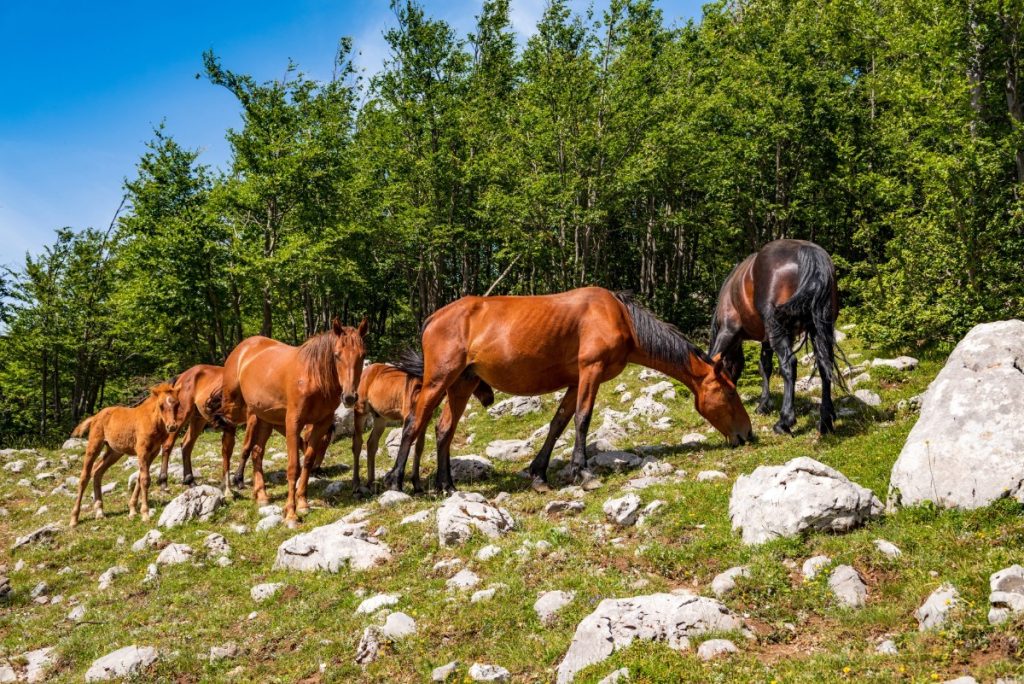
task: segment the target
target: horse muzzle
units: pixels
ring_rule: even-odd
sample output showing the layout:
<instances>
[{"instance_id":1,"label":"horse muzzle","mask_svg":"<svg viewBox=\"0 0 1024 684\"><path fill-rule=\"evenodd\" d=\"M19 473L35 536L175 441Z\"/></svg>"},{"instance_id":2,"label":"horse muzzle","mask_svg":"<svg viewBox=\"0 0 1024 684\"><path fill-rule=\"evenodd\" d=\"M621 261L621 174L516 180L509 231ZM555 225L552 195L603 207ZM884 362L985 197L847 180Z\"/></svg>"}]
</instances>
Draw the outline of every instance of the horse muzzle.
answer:
<instances>
[{"instance_id":1,"label":"horse muzzle","mask_svg":"<svg viewBox=\"0 0 1024 684\"><path fill-rule=\"evenodd\" d=\"M357 399L357 394L345 394L343 397L343 403L346 408L351 408L356 403Z\"/></svg>"}]
</instances>

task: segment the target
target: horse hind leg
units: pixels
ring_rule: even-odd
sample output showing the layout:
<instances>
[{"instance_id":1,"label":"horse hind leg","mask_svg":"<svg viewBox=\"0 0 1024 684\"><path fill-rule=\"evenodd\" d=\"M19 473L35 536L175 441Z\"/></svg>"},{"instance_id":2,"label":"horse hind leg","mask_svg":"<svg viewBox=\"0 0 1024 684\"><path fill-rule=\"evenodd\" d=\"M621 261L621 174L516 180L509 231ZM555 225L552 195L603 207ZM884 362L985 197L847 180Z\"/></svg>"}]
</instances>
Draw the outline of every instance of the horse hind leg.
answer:
<instances>
[{"instance_id":1,"label":"horse hind leg","mask_svg":"<svg viewBox=\"0 0 1024 684\"><path fill-rule=\"evenodd\" d=\"M166 492L168 489L168 475L170 455L178 435L178 431L173 433L169 433L161 448L161 465L159 474L157 480L160 490Z\"/></svg>"},{"instance_id":2,"label":"horse hind leg","mask_svg":"<svg viewBox=\"0 0 1024 684\"><path fill-rule=\"evenodd\" d=\"M778 434L791 434L792 428L796 422L794 402L796 375L796 358L792 348L791 338L788 332L773 316L770 328L770 340L772 348L778 356L780 361L780 373L783 379L784 386L782 403L779 419L772 428Z\"/></svg>"},{"instance_id":3,"label":"horse hind leg","mask_svg":"<svg viewBox=\"0 0 1024 684\"><path fill-rule=\"evenodd\" d=\"M231 478L230 464L236 439L236 430L229 428L225 428L221 437L222 475L222 481L224 494L226 499L231 500L235 497L231 486L234 482L238 487L237 478ZM244 484L244 460L242 466L243 486Z\"/></svg>"},{"instance_id":4,"label":"horse hind leg","mask_svg":"<svg viewBox=\"0 0 1024 684\"><path fill-rule=\"evenodd\" d=\"M570 482L586 485L597 480L586 468L586 441L594 405L600 385L600 378L604 369L598 364L591 364L580 368L575 417L576 434L571 463L567 470L567 475Z\"/></svg>"},{"instance_id":5,"label":"horse hind leg","mask_svg":"<svg viewBox=\"0 0 1024 684\"><path fill-rule=\"evenodd\" d=\"M450 447L459 421L471 396L478 383L476 378L457 381L447 391L448 400L436 427L437 455L437 472L435 477L437 492L450 493L456 490L451 473L450 460ZM419 435L416 445L417 451L413 471L414 491L417 491L419 476L419 459L425 433Z\"/></svg>"},{"instance_id":6,"label":"horse hind leg","mask_svg":"<svg viewBox=\"0 0 1024 684\"><path fill-rule=\"evenodd\" d=\"M773 370L774 354L770 342L765 341L761 343L761 348L759 362L759 371L762 378L762 390L760 399L756 409L757 413L763 415L771 415L773 408L770 393L770 381Z\"/></svg>"},{"instance_id":7,"label":"horse hind leg","mask_svg":"<svg viewBox=\"0 0 1024 684\"><path fill-rule=\"evenodd\" d=\"M120 455L114 451L111 447L107 446L104 452L102 459L94 465L92 475L94 504L93 502L94 515L96 519L103 519L104 515L102 499L102 479L105 472L119 459Z\"/></svg>"},{"instance_id":8,"label":"horse hind leg","mask_svg":"<svg viewBox=\"0 0 1024 684\"><path fill-rule=\"evenodd\" d=\"M833 345L834 339L834 334L831 321L821 322L816 321L811 336L816 365L821 378L821 400L818 429L820 434L824 435L834 431L835 410L832 399L833 370L835 366Z\"/></svg>"},{"instance_id":9,"label":"horse hind leg","mask_svg":"<svg viewBox=\"0 0 1024 684\"><path fill-rule=\"evenodd\" d=\"M549 425L549 430L544 443L540 450L529 466L528 472L532 480L532 488L540 493L552 491L547 482L547 472L551 453L556 443L575 414L578 391L578 386L568 387L562 398L558 408Z\"/></svg>"},{"instance_id":10,"label":"horse hind leg","mask_svg":"<svg viewBox=\"0 0 1024 684\"><path fill-rule=\"evenodd\" d=\"M96 458L107 448L101 441L94 444L91 440L85 452L81 474L79 479L78 488L75 504L73 506L70 518L70 526L74 527L78 524L82 500L84 495L85 490L89 483Z\"/></svg>"},{"instance_id":11,"label":"horse hind leg","mask_svg":"<svg viewBox=\"0 0 1024 684\"><path fill-rule=\"evenodd\" d=\"M182 483L188 486L194 485L195 480L192 467L191 457L195 444L206 426L206 421L198 411L193 411L189 421L188 428L183 439L181 447L182 464L183 468Z\"/></svg>"}]
</instances>

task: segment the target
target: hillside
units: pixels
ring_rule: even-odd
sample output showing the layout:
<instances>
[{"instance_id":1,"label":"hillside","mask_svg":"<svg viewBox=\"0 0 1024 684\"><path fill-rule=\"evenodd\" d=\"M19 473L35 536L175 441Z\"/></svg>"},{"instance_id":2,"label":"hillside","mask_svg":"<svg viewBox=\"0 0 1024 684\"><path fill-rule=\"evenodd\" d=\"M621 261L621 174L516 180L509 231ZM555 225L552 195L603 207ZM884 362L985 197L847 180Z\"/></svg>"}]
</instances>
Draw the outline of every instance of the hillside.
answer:
<instances>
[{"instance_id":1,"label":"hillside","mask_svg":"<svg viewBox=\"0 0 1024 684\"><path fill-rule=\"evenodd\" d=\"M298 530L303 533L365 508L370 530L391 548L391 561L368 570L310 573L272 569L279 544L297 534L281 525L258 532L260 517L248 489L205 521L162 530L158 545L134 552L131 545L152 530L166 503L186 489L175 480L166 494L152 488L153 521L126 518L127 481L136 464L126 459L106 473L105 520L93 520L86 505L79 528L66 527L74 488L66 479L80 474L81 449L0 454L0 535L11 592L0 604L0 654L20 669L24 652L54 647L48 681L80 681L93 660L128 644L155 648L159 657L139 678L146 681L422 682L439 666L458 660L457 681L467 681L470 664L483 663L506 667L515 682L551 682L578 625L601 601L683 589L709 597L715 575L738 565L750 570L721 601L744 621L751 634L710 634L695 638L686 652L640 640L580 674L575 681L596 682L618 668L628 667L633 681L791 682L874 681L942 681L969 674L983 682L1024 674L1021 617L995 627L988 625L989 575L1024 558L1020 505L1009 501L969 513L917 507L886 515L844 536L819 533L747 547L730 527L728 500L736 476L805 455L835 468L884 500L893 463L918 414L901 402L922 393L944 361L926 358L910 372L872 366L855 387L880 394L882 404L874 409L841 394L837 435L817 437L815 391L798 393L798 427L792 439L770 432L776 417L752 414L760 379L749 369L740 387L760 440L733 450L693 410L691 394L677 382L649 394L668 409L664 416L637 417L617 446L654 464L602 474L598 490L537 495L517 473L530 459L492 460L494 475L459 487L491 498L508 493L501 505L516 520L514 530L493 541L477 533L464 546L441 547L435 518L402 524L406 516L437 509L440 502L429 494L388 507L352 496L348 437L332 445L325 474L311 483L311 511ZM481 454L496 439L525 439L550 420L557 398L547 395L539 412L493 418L473 400L455 439L453 455ZM382 644L377 660L363 667L354 661L365 627L382 624L387 609L366 615L355 609L376 594L398 594L393 607L415 620L415 634ZM867 584L866 606L856 609L839 607L823 571L806 581L800 570L805 560L819 554L855 568ZM630 365L620 378L603 385L591 432L600 429L603 409L627 412L644 390L666 380ZM649 475L662 478L637 492L643 504L664 502L640 523L619 527L606 522L604 501L624 495L629 480ZM920 633L914 612L934 589L948 581L960 591L961 603L941 630ZM199 482L217 486L220 466L218 434L206 433L193 456ZM266 466L273 503L283 503L283 441L275 434ZM147 569L167 543L183 543L195 550L190 561L163 567L147 582ZM699 641L721 635L733 640L739 652L707 663L695 657ZM533 608L540 592L573 591L572 599L547 622ZM52 539L10 550L15 539L53 521L61 526ZM851 334L843 345L854 365L877 357ZM445 583L464 567L480 577L478 586L452 591ZM576 499L585 505L578 514L544 514L549 501ZM256 602L249 591L262 583L283 583L269 600ZM209 554L204 543L210 533L223 535L231 549ZM903 554L891 558L875 547L879 538L893 543ZM126 569L99 589L100 574L117 565ZM378 458L378 479L391 464L383 443ZM425 451L425 475L433 475L432 435ZM493 543L501 552L481 561L476 552ZM210 659L211 648L230 645L228 658ZM891 639L898 654L878 654L876 648ZM777 405L781 386L777 374L772 385ZM747 369L757 368L750 345ZM493 597L471 595L494 587Z\"/></svg>"}]
</instances>

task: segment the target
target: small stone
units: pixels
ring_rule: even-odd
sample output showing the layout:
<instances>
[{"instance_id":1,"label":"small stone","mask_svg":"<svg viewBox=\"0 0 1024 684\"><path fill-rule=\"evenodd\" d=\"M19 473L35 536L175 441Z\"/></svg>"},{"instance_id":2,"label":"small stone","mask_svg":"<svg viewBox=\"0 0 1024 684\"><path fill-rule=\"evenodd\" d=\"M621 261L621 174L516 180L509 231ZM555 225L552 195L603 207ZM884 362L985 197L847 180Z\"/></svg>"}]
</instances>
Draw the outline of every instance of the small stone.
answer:
<instances>
[{"instance_id":1,"label":"small stone","mask_svg":"<svg viewBox=\"0 0 1024 684\"><path fill-rule=\"evenodd\" d=\"M93 662L85 675L85 682L106 681L116 679L127 679L139 674L156 661L158 656L156 650L151 647L140 647L133 645L119 649L100 658Z\"/></svg>"},{"instance_id":2,"label":"small stone","mask_svg":"<svg viewBox=\"0 0 1024 684\"><path fill-rule=\"evenodd\" d=\"M480 580L479 576L468 569L464 569L445 582L449 590L463 590L472 588L479 584Z\"/></svg>"},{"instance_id":3,"label":"small stone","mask_svg":"<svg viewBox=\"0 0 1024 684\"><path fill-rule=\"evenodd\" d=\"M495 545L486 545L477 551L475 555L476 559L480 561L487 561L495 557L501 553L502 549Z\"/></svg>"},{"instance_id":4,"label":"small stone","mask_svg":"<svg viewBox=\"0 0 1024 684\"><path fill-rule=\"evenodd\" d=\"M452 558L439 561L432 568L434 572L446 572L450 570L454 570L462 565L462 560L458 558Z\"/></svg>"},{"instance_id":5,"label":"small stone","mask_svg":"<svg viewBox=\"0 0 1024 684\"><path fill-rule=\"evenodd\" d=\"M719 574L712 580L711 585L712 592L720 599L735 590L737 585L736 579L741 577L746 578L750 577L749 566L738 566L729 569Z\"/></svg>"},{"instance_id":6,"label":"small stone","mask_svg":"<svg viewBox=\"0 0 1024 684\"><path fill-rule=\"evenodd\" d=\"M434 682L442 683L446 682L455 675L459 665L459 661L452 661L444 665L438 667L433 670L431 676L431 681Z\"/></svg>"},{"instance_id":7,"label":"small stone","mask_svg":"<svg viewBox=\"0 0 1024 684\"><path fill-rule=\"evenodd\" d=\"M575 514L583 511L585 507L584 503L578 500L570 501L553 500L544 506L544 512L547 516L552 517L559 515L566 515Z\"/></svg>"},{"instance_id":8,"label":"small stone","mask_svg":"<svg viewBox=\"0 0 1024 684\"><path fill-rule=\"evenodd\" d=\"M174 565L184 563L192 559L194 552L192 548L187 544L175 543L169 545L162 550L156 559L157 566L166 565Z\"/></svg>"},{"instance_id":9,"label":"small stone","mask_svg":"<svg viewBox=\"0 0 1024 684\"><path fill-rule=\"evenodd\" d=\"M698 657L703 661L707 661L733 653L737 652L737 649L733 642L727 639L711 639L701 643L697 652Z\"/></svg>"},{"instance_id":10,"label":"small stone","mask_svg":"<svg viewBox=\"0 0 1024 684\"><path fill-rule=\"evenodd\" d=\"M503 667L496 665L488 664L474 663L470 668L468 673L469 677L472 681L487 682L508 682L511 676L509 671Z\"/></svg>"},{"instance_id":11,"label":"small stone","mask_svg":"<svg viewBox=\"0 0 1024 684\"><path fill-rule=\"evenodd\" d=\"M558 590L545 592L537 599L533 606L534 610L543 624L549 624L554 621L559 611L572 602L575 597L575 592Z\"/></svg>"},{"instance_id":12,"label":"small stone","mask_svg":"<svg viewBox=\"0 0 1024 684\"><path fill-rule=\"evenodd\" d=\"M379 594L362 601L356 610L356 614L371 614L385 607L396 605L400 597L398 594Z\"/></svg>"},{"instance_id":13,"label":"small stone","mask_svg":"<svg viewBox=\"0 0 1024 684\"><path fill-rule=\"evenodd\" d=\"M473 603L492 600L495 595L497 590L493 587L487 589L479 590L473 593L470 598L470 602Z\"/></svg>"},{"instance_id":14,"label":"small stone","mask_svg":"<svg viewBox=\"0 0 1024 684\"><path fill-rule=\"evenodd\" d=\"M259 603L271 598L279 592L283 587L284 583L263 583L252 587L250 593L252 599Z\"/></svg>"},{"instance_id":15,"label":"small stone","mask_svg":"<svg viewBox=\"0 0 1024 684\"><path fill-rule=\"evenodd\" d=\"M281 506L276 504L268 504L258 508L258 514L260 518L264 518L272 516L283 516L283 510Z\"/></svg>"},{"instance_id":16,"label":"small stone","mask_svg":"<svg viewBox=\"0 0 1024 684\"><path fill-rule=\"evenodd\" d=\"M894 641L889 639L880 643L876 648L876 653L883 655L898 655L899 653L898 649Z\"/></svg>"},{"instance_id":17,"label":"small stone","mask_svg":"<svg viewBox=\"0 0 1024 684\"><path fill-rule=\"evenodd\" d=\"M713 470L702 471L697 474L697 481L702 482L708 482L727 479L727 474L721 471Z\"/></svg>"},{"instance_id":18,"label":"small stone","mask_svg":"<svg viewBox=\"0 0 1024 684\"><path fill-rule=\"evenodd\" d=\"M161 541L163 536L159 529L151 529L141 538L132 544L131 548L133 552L139 553L151 548L157 547Z\"/></svg>"},{"instance_id":19,"label":"small stone","mask_svg":"<svg viewBox=\"0 0 1024 684\"><path fill-rule=\"evenodd\" d=\"M231 554L231 548L226 539L223 535L216 533L211 533L204 538L203 544L211 556L225 556Z\"/></svg>"},{"instance_id":20,"label":"small stone","mask_svg":"<svg viewBox=\"0 0 1024 684\"><path fill-rule=\"evenodd\" d=\"M36 543L50 539L59 532L60 526L56 523L49 523L21 537L16 538L11 550L15 550L23 546Z\"/></svg>"},{"instance_id":21,"label":"small stone","mask_svg":"<svg viewBox=\"0 0 1024 684\"><path fill-rule=\"evenodd\" d=\"M623 684L630 680L630 672L628 668L620 668L610 673L599 681L598 684Z\"/></svg>"},{"instance_id":22,"label":"small stone","mask_svg":"<svg viewBox=\"0 0 1024 684\"><path fill-rule=\"evenodd\" d=\"M872 367L878 367L882 366L892 368L901 371L907 371L915 369L918 365L918 360L912 357L906 356L902 356L892 359L876 358L871 362Z\"/></svg>"},{"instance_id":23,"label":"small stone","mask_svg":"<svg viewBox=\"0 0 1024 684\"><path fill-rule=\"evenodd\" d=\"M603 506L603 510L608 521L620 526L631 526L635 523L640 510L641 502L638 495L631 493L619 498L607 500Z\"/></svg>"},{"instance_id":24,"label":"small stone","mask_svg":"<svg viewBox=\"0 0 1024 684\"><path fill-rule=\"evenodd\" d=\"M376 502L383 508L391 508L402 504L411 500L411 496L403 492L391 490L389 490L382 493Z\"/></svg>"},{"instance_id":25,"label":"small stone","mask_svg":"<svg viewBox=\"0 0 1024 684\"><path fill-rule=\"evenodd\" d=\"M377 660L379 656L380 644L380 634L378 628L372 626L365 629L357 649L355 660L356 664L366 665Z\"/></svg>"},{"instance_id":26,"label":"small stone","mask_svg":"<svg viewBox=\"0 0 1024 684\"><path fill-rule=\"evenodd\" d=\"M400 521L399 525L404 525L416 523L422 523L429 520L431 513L431 509L425 509L405 517Z\"/></svg>"},{"instance_id":27,"label":"small stone","mask_svg":"<svg viewBox=\"0 0 1024 684\"><path fill-rule=\"evenodd\" d=\"M937 628L944 624L949 614L959 604L959 593L951 584L943 584L929 595L925 602L913 613L919 622L919 631L925 631Z\"/></svg>"},{"instance_id":28,"label":"small stone","mask_svg":"<svg viewBox=\"0 0 1024 684\"><path fill-rule=\"evenodd\" d=\"M849 565L840 565L835 567L829 578L829 587L841 605L852 608L860 608L865 604L867 595L867 588L857 571Z\"/></svg>"},{"instance_id":29,"label":"small stone","mask_svg":"<svg viewBox=\"0 0 1024 684\"><path fill-rule=\"evenodd\" d=\"M278 514L272 514L260 519L256 526L256 531L261 532L267 531L279 526L283 523L283 517Z\"/></svg>"},{"instance_id":30,"label":"small stone","mask_svg":"<svg viewBox=\"0 0 1024 684\"><path fill-rule=\"evenodd\" d=\"M881 398L877 393L864 389L860 389L853 393L855 397L865 404L872 407L876 407L880 406L882 402Z\"/></svg>"},{"instance_id":31,"label":"small stone","mask_svg":"<svg viewBox=\"0 0 1024 684\"><path fill-rule=\"evenodd\" d=\"M34 599L40 597L44 595L48 592L48 586L46 582L38 582L33 588L30 593L30 597Z\"/></svg>"},{"instance_id":32,"label":"small stone","mask_svg":"<svg viewBox=\"0 0 1024 684\"><path fill-rule=\"evenodd\" d=\"M228 525L228 526L231 531L237 534L242 535L247 534L249 530L248 526L243 524L236 523L232 523Z\"/></svg>"},{"instance_id":33,"label":"small stone","mask_svg":"<svg viewBox=\"0 0 1024 684\"><path fill-rule=\"evenodd\" d=\"M877 539L873 542L877 550L886 556L893 559L898 558L902 555L902 551L891 542L881 539Z\"/></svg>"},{"instance_id":34,"label":"small stone","mask_svg":"<svg viewBox=\"0 0 1024 684\"><path fill-rule=\"evenodd\" d=\"M387 616L386 620L380 632L391 641L397 641L412 635L416 633L416 624L415 620L404 612L394 612Z\"/></svg>"},{"instance_id":35,"label":"small stone","mask_svg":"<svg viewBox=\"0 0 1024 684\"><path fill-rule=\"evenodd\" d=\"M152 563L147 566L147 572L143 580L144 583L150 583L154 581L158 578L159 572L159 567L154 563Z\"/></svg>"},{"instance_id":36,"label":"small stone","mask_svg":"<svg viewBox=\"0 0 1024 684\"><path fill-rule=\"evenodd\" d=\"M124 566L113 566L102 573L98 579L98 588L100 591L104 591L110 587L114 578L128 572L128 568Z\"/></svg>"},{"instance_id":37,"label":"small stone","mask_svg":"<svg viewBox=\"0 0 1024 684\"><path fill-rule=\"evenodd\" d=\"M233 659L239 654L239 648L235 643L230 642L221 646L214 646L210 648L209 658L211 662L215 662L226 659Z\"/></svg>"},{"instance_id":38,"label":"small stone","mask_svg":"<svg viewBox=\"0 0 1024 684\"><path fill-rule=\"evenodd\" d=\"M86 609L84 605L77 605L70 610L66 619L73 622L77 623L82 621L86 614Z\"/></svg>"}]
</instances>

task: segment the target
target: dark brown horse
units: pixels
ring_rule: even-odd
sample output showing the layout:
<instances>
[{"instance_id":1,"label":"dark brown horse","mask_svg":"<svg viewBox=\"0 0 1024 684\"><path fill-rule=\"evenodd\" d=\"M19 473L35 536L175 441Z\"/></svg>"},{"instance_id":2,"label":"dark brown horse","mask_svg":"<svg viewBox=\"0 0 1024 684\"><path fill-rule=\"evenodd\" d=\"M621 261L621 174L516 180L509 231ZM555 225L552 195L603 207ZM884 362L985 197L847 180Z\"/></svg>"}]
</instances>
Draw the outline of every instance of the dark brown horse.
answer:
<instances>
[{"instance_id":1,"label":"dark brown horse","mask_svg":"<svg viewBox=\"0 0 1024 684\"><path fill-rule=\"evenodd\" d=\"M793 349L794 338L805 333L812 345L822 385L822 398L818 428L822 434L832 431L835 414L831 393L832 381L843 382L836 363L834 325L839 313L839 299L834 266L827 251L812 242L785 239L769 243L735 267L722 286L712 325L710 354L722 356L731 377L738 381L744 367L743 340L759 341L761 345L759 368L762 376L762 393L757 409L758 413L769 414L772 410L769 388L774 353L778 355L784 388L780 419L773 428L778 433L790 433L795 423L794 398L797 362Z\"/></svg>"},{"instance_id":2,"label":"dark brown horse","mask_svg":"<svg viewBox=\"0 0 1024 684\"><path fill-rule=\"evenodd\" d=\"M174 387L178 389L178 398L187 417L181 422L177 431L169 434L162 447L161 456L161 467L157 483L165 490L167 485L169 458L175 442L183 427L187 427L181 445L183 468L183 484L190 485L194 482L191 461L191 456L195 443L212 419L206 408L207 402L214 393L220 391L223 379L223 367L214 365L201 364L192 367L180 374L173 382ZM226 432L222 436L222 461L229 463L234 442L234 435ZM225 485L225 494L230 496L230 489Z\"/></svg>"},{"instance_id":3,"label":"dark brown horse","mask_svg":"<svg viewBox=\"0 0 1024 684\"><path fill-rule=\"evenodd\" d=\"M149 396L135 407L108 407L80 423L71 434L76 437L88 435L88 442L85 452L76 500L71 513L70 526L77 525L84 491L92 478L95 518L103 518L102 495L102 479L105 471L125 454L135 455L138 460L138 480L129 499L129 516L135 516L137 503L141 497L141 518L149 521L148 492L150 467L168 433L177 430L184 417L178 399L178 390L168 383L162 383L151 388Z\"/></svg>"},{"instance_id":4,"label":"dark brown horse","mask_svg":"<svg viewBox=\"0 0 1024 684\"><path fill-rule=\"evenodd\" d=\"M375 477L375 457L383 431L389 426L402 425L413 417L416 402L422 386L423 368L423 356L409 349L393 364L375 363L365 369L359 387L359 397L354 407L354 427L352 447L353 457L353 487L356 492L372 490ZM359 466L364 426L367 416L372 416L373 424L367 443L367 490L363 490L360 483ZM420 478L420 464L426 431L422 431L415 445L412 472L413 491L418 493L423 491ZM472 393L485 408L494 402L494 390L486 383L480 380Z\"/></svg>"},{"instance_id":5,"label":"dark brown horse","mask_svg":"<svg viewBox=\"0 0 1024 684\"><path fill-rule=\"evenodd\" d=\"M285 520L289 527L297 526L297 515L309 512L305 494L310 470L320 450L326 449L335 409L343 401L347 407L355 403L365 355L364 341L368 324L365 318L357 328L343 327L336 318L331 330L312 337L298 348L259 336L246 339L233 350L225 362L221 406L214 411L218 418L234 425L246 419L250 420L246 441L253 463L253 482L255 497L260 504L268 502L262 471L263 446L274 428L284 429L288 454L288 494L285 509ZM299 448L305 452L300 471ZM310 425L306 440L302 438L302 430Z\"/></svg>"},{"instance_id":6,"label":"dark brown horse","mask_svg":"<svg viewBox=\"0 0 1024 684\"><path fill-rule=\"evenodd\" d=\"M449 400L437 425L438 468L435 482L439 491L454 491L448 454L454 431L469 398L481 379L496 389L515 395L537 395L566 389L544 444L529 468L536 489L547 490L547 468L552 446L575 415L576 439L569 474L572 480L586 479L591 475L585 471L585 446L592 410L600 384L618 376L629 362L657 369L681 381L693 392L697 410L735 445L752 438L751 424L731 381L722 370L721 363L707 357L672 326L660 320L626 294L616 294L601 288L591 287L547 296L467 296L438 310L425 322L422 337L424 356L423 384L412 420L406 422L397 462L384 480L390 487L400 489L409 450L425 429L429 418L446 394Z\"/></svg>"}]
</instances>

